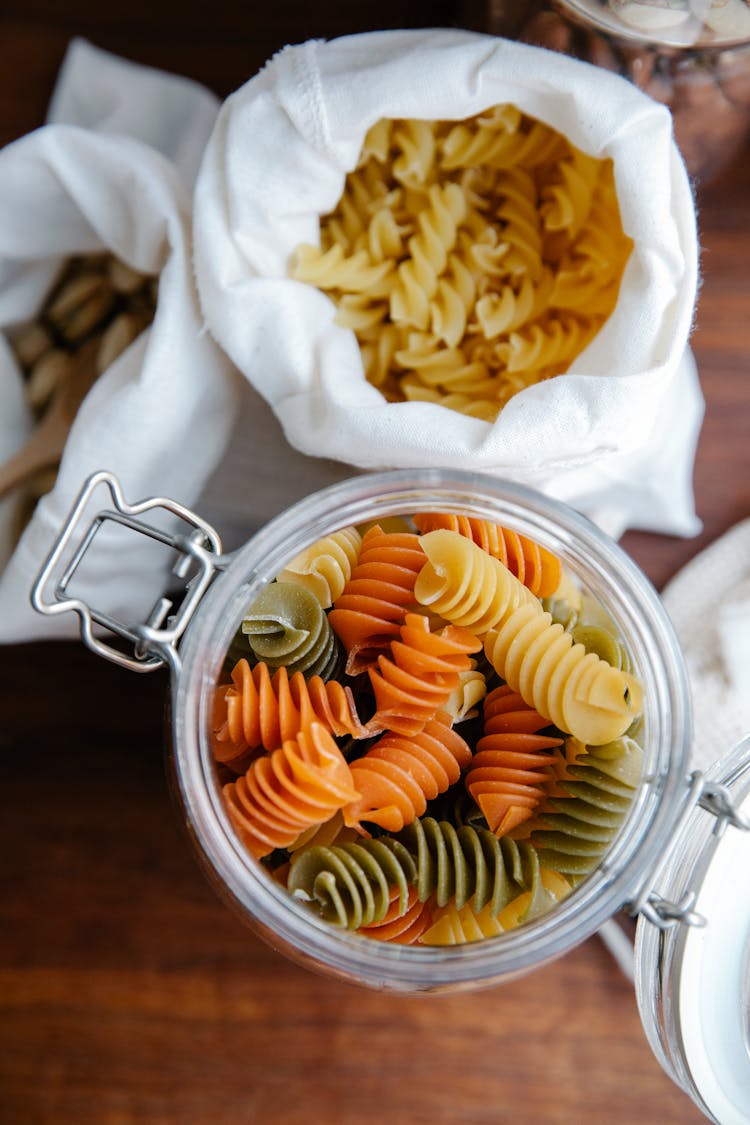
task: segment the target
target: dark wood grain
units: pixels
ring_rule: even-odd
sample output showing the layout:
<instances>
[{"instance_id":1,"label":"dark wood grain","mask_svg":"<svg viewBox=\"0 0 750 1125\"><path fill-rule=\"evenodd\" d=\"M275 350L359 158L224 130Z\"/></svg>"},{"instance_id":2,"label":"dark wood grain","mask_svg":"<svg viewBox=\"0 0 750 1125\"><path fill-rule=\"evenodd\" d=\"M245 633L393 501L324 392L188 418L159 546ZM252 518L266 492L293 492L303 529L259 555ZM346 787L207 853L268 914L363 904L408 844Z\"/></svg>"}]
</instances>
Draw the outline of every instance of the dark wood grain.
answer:
<instances>
[{"instance_id":1,"label":"dark wood grain","mask_svg":"<svg viewBox=\"0 0 750 1125\"><path fill-rule=\"evenodd\" d=\"M698 207L702 278L691 344L698 366L706 410L697 450L694 477L696 508L704 528L697 538L682 540L631 532L623 538L623 546L632 554L659 588L691 557L734 524L750 515L750 338L750 266L746 257L750 232L750 152L746 149L728 173L699 192Z\"/></svg>"},{"instance_id":2,"label":"dark wood grain","mask_svg":"<svg viewBox=\"0 0 750 1125\"><path fill-rule=\"evenodd\" d=\"M632 989L597 938L535 974L499 989L444 998L395 998L330 982L289 963L254 937L217 899L195 863L169 793L164 766L163 717L167 686L162 676L132 677L69 643L0 648L0 1121L15 1125L30 1123L275 1123L434 1122L566 1125L699 1122L702 1116L659 1069L641 1030ZM223 95L242 82L283 42L377 27L451 22L451 5L366 3L241 5L222 0L208 6L133 0L128 3L7 1L0 11L0 139L9 142L40 123L66 43L76 33L120 54L199 79ZM696 463L695 488L704 532L691 541L630 532L623 542L659 586L701 547L750 511L747 356L750 352L750 271L747 264L750 161L746 153L724 181L702 195L700 211L704 279L693 342L708 406Z\"/></svg>"}]
</instances>

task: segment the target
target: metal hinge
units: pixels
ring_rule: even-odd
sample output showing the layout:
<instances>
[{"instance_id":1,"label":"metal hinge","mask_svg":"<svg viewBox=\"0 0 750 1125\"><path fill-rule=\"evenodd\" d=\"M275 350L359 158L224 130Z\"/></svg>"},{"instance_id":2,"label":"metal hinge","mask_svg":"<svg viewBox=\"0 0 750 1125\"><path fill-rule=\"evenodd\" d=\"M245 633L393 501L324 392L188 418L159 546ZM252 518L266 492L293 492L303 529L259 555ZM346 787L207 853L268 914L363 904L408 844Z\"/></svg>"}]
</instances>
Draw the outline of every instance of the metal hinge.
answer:
<instances>
[{"instance_id":1,"label":"metal hinge","mask_svg":"<svg viewBox=\"0 0 750 1125\"><path fill-rule=\"evenodd\" d=\"M715 816L714 836L720 837L730 825L746 831L750 829L750 820L736 808L729 790L724 786L703 779L704 784L698 800L699 806Z\"/></svg>"},{"instance_id":2,"label":"metal hinge","mask_svg":"<svg viewBox=\"0 0 750 1125\"><path fill-rule=\"evenodd\" d=\"M79 616L82 640L92 651L121 666L139 672L148 672L167 665L174 669L179 667L177 645L215 574L224 564L220 538L212 527L190 510L169 498L150 498L131 505L125 500L118 478L106 471L99 471L86 481L32 588L31 598L34 608L48 616L73 611ZM179 596L160 596L142 624L130 625L67 593L71 581L99 531L107 522L113 522L173 549L178 553L171 572L184 583ZM183 521L187 530L183 534L164 532L140 517L152 510L161 510ZM85 512L95 490L103 485L108 487L112 508L99 508L81 532ZM132 654L117 648L94 634L95 625L132 644ZM78 541L69 560L62 559L73 538Z\"/></svg>"},{"instance_id":3,"label":"metal hinge","mask_svg":"<svg viewBox=\"0 0 750 1125\"><path fill-rule=\"evenodd\" d=\"M685 804L675 827L673 836L677 837L688 819L692 816L698 806L716 818L713 834L720 837L729 825L745 830L750 830L750 820L737 810L728 788L706 780L701 771L695 771L690 775L688 793ZM626 906L627 911L634 915L641 915L661 930L669 929L679 925L702 927L707 923L705 917L692 909L696 898L695 892L688 892L676 903L669 901L650 888L646 888L634 902Z\"/></svg>"},{"instance_id":4,"label":"metal hinge","mask_svg":"<svg viewBox=\"0 0 750 1125\"><path fill-rule=\"evenodd\" d=\"M682 925L697 927L702 927L706 925L706 920L704 916L692 910L696 896L694 892L688 892L680 899L679 903L673 903L654 892L650 892L646 898L638 904L636 912L658 928L663 930Z\"/></svg>"}]
</instances>

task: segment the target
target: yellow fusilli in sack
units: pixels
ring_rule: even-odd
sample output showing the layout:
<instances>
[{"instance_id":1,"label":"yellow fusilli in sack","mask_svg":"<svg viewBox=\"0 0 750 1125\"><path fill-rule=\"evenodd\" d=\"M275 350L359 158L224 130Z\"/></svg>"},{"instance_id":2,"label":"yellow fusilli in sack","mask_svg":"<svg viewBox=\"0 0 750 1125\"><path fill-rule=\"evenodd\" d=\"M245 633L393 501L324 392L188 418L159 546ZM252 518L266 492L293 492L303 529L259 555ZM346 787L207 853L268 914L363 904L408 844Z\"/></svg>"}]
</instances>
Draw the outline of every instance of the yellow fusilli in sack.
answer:
<instances>
[{"instance_id":1,"label":"yellow fusilli in sack","mask_svg":"<svg viewBox=\"0 0 750 1125\"><path fill-rule=\"evenodd\" d=\"M194 217L197 281L208 328L275 413L295 451L364 468L439 465L483 470L526 482L578 506L616 535L630 525L689 535L698 531L691 486L692 462L703 406L688 342L697 285L697 245L692 195L667 112L624 80L584 63L529 46L462 31L430 30L371 34L287 48L225 103L207 150L197 184Z\"/></svg>"}]
</instances>

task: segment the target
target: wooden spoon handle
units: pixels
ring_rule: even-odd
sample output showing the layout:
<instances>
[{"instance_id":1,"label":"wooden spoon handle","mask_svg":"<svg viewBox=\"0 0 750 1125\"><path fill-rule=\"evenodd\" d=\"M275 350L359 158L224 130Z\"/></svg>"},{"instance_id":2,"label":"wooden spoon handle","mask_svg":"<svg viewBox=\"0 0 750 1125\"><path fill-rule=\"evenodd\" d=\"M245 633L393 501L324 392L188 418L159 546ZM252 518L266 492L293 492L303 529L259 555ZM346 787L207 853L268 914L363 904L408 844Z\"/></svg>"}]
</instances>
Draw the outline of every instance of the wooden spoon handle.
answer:
<instances>
[{"instance_id":1,"label":"wooden spoon handle","mask_svg":"<svg viewBox=\"0 0 750 1125\"><path fill-rule=\"evenodd\" d=\"M57 392L45 416L18 453L0 467L0 499L34 475L38 471L56 464L62 455L66 440L79 406L97 375L95 359L99 340L91 340L86 343L73 358L71 370Z\"/></svg>"},{"instance_id":2,"label":"wooden spoon handle","mask_svg":"<svg viewBox=\"0 0 750 1125\"><path fill-rule=\"evenodd\" d=\"M60 458L66 434L60 434L61 440L51 442L49 434L45 434L41 426L31 436L24 446L9 460L0 466L0 500L40 470L54 465Z\"/></svg>"}]
</instances>

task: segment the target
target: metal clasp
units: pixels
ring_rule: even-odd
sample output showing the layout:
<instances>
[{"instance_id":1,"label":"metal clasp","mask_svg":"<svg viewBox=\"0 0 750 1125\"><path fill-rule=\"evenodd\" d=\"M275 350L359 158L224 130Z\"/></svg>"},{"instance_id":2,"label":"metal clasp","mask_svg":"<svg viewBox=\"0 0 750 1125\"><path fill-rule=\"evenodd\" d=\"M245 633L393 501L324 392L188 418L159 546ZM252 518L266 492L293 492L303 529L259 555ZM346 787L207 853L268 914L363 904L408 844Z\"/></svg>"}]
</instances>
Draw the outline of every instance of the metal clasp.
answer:
<instances>
[{"instance_id":1,"label":"metal clasp","mask_svg":"<svg viewBox=\"0 0 750 1125\"><path fill-rule=\"evenodd\" d=\"M750 830L750 820L737 809L727 788L716 783L710 782L704 780L704 784L698 802L700 807L714 815L717 819L714 828L714 835L721 837L729 825L733 826L746 831Z\"/></svg>"},{"instance_id":2,"label":"metal clasp","mask_svg":"<svg viewBox=\"0 0 750 1125\"><path fill-rule=\"evenodd\" d=\"M694 892L687 892L680 900L678 904L670 902L652 891L638 906L638 913L658 928L663 930L675 927L679 925L686 925L699 928L706 925L706 917L692 910L696 896Z\"/></svg>"},{"instance_id":3,"label":"metal clasp","mask_svg":"<svg viewBox=\"0 0 750 1125\"><path fill-rule=\"evenodd\" d=\"M727 787L708 781L700 771L694 771L689 778L689 788L685 804L674 828L674 837L678 836L698 806L716 818L713 834L720 838L729 824L743 830L750 830L750 821L737 809ZM700 927L707 925L705 917L692 909L697 895L693 892L688 892L676 903L670 902L647 886L637 900L625 908L633 915L640 914L662 931L680 925Z\"/></svg>"},{"instance_id":4,"label":"metal clasp","mask_svg":"<svg viewBox=\"0 0 750 1125\"><path fill-rule=\"evenodd\" d=\"M32 605L41 613L52 616L73 611L79 615L82 641L93 651L120 666L139 672L147 672L168 665L175 671L180 666L176 647L206 590L223 561L221 541L214 528L190 510L168 498L150 498L131 505L125 500L118 478L106 471L99 471L87 479L31 591ZM186 580L182 599L160 596L143 623L130 626L114 617L93 607L81 598L68 596L68 586L99 531L108 522L114 522L174 549L178 556L172 571L178 578ZM94 515L59 578L53 584L53 576L59 569L64 552L76 535L94 491L102 484L109 489L112 508L101 509ZM157 508L181 519L189 528L185 534L169 534L138 517ZM132 644L134 654L124 652L94 635L95 624Z\"/></svg>"}]
</instances>

